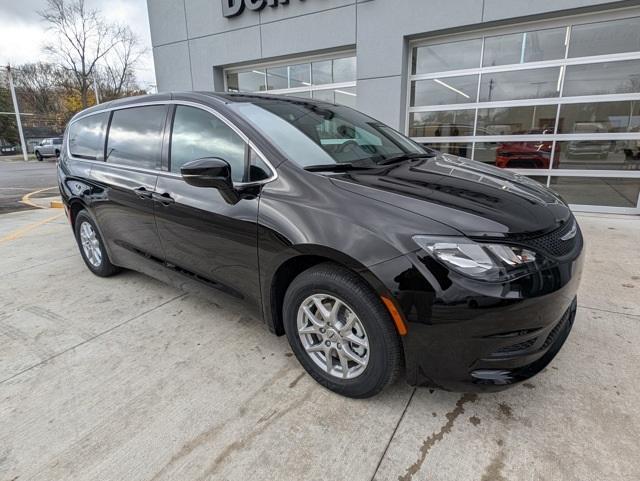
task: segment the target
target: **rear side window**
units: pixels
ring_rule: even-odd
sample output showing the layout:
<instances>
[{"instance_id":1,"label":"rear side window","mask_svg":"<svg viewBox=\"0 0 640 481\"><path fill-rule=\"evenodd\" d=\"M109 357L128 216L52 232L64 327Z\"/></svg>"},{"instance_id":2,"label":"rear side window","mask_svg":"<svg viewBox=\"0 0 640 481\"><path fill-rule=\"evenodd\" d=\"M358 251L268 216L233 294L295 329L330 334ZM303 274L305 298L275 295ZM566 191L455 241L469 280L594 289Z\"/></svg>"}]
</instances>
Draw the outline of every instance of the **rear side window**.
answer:
<instances>
[{"instance_id":1,"label":"rear side window","mask_svg":"<svg viewBox=\"0 0 640 481\"><path fill-rule=\"evenodd\" d=\"M107 162L133 166L150 169L155 169L160 167L163 131L165 123L167 109L166 105L136 107L113 111L107 142Z\"/></svg>"},{"instance_id":2,"label":"rear side window","mask_svg":"<svg viewBox=\"0 0 640 481\"><path fill-rule=\"evenodd\" d=\"M53 139L53 143L54 145L58 145L62 144L62 140L60 139Z\"/></svg>"},{"instance_id":3,"label":"rear side window","mask_svg":"<svg viewBox=\"0 0 640 481\"><path fill-rule=\"evenodd\" d=\"M69 151L73 157L91 160L103 160L104 154L104 146L106 127L109 114L105 112L92 115L83 118L71 124L69 128L69 138L68 136Z\"/></svg>"},{"instance_id":4,"label":"rear side window","mask_svg":"<svg viewBox=\"0 0 640 481\"><path fill-rule=\"evenodd\" d=\"M173 123L173 128L171 140L171 172L179 173L184 163L207 157L216 157L227 161L231 167L232 181L241 182L245 179L246 161L246 145L243 139L225 123L215 116L201 109L187 106L177 106Z\"/></svg>"}]
</instances>

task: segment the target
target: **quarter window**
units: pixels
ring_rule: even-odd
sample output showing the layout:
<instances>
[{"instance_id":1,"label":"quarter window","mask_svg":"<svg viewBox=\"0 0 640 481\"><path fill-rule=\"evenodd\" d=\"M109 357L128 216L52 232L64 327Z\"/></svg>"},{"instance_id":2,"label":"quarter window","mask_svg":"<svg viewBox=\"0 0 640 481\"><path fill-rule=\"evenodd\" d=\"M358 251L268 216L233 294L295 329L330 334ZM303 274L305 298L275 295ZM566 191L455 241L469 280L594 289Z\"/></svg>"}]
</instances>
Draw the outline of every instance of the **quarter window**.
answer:
<instances>
[{"instance_id":1,"label":"quarter window","mask_svg":"<svg viewBox=\"0 0 640 481\"><path fill-rule=\"evenodd\" d=\"M227 161L231 167L232 181L241 183L246 177L246 143L231 127L215 116L201 109L187 106L177 106L174 118L171 140L171 157L170 168L172 172L179 173L182 166L191 161L203 158L214 157Z\"/></svg>"},{"instance_id":2,"label":"quarter window","mask_svg":"<svg viewBox=\"0 0 640 481\"><path fill-rule=\"evenodd\" d=\"M133 166L150 169L159 168L162 148L162 139L166 116L167 107L162 105L137 107L114 111L110 126L107 144L107 162Z\"/></svg>"},{"instance_id":3,"label":"quarter window","mask_svg":"<svg viewBox=\"0 0 640 481\"><path fill-rule=\"evenodd\" d=\"M109 113L100 113L85 117L71 124L69 128L68 140L69 150L72 156L83 159L92 160L104 160L104 146L106 127Z\"/></svg>"}]
</instances>

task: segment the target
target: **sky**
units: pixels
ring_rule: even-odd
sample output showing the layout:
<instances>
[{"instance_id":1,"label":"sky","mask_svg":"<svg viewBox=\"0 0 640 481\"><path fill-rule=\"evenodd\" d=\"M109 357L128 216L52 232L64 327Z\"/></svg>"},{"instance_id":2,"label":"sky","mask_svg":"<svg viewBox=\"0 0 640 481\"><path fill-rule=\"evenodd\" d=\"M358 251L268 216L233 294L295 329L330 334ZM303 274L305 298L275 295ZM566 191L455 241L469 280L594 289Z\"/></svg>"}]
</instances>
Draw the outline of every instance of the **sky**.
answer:
<instances>
[{"instance_id":1,"label":"sky","mask_svg":"<svg viewBox=\"0 0 640 481\"><path fill-rule=\"evenodd\" d=\"M9 64L15 65L31 62L52 60L41 50L47 38L46 26L36 12L45 8L46 0L0 0L0 67ZM86 0L87 6L100 10L107 20L130 26L140 39L142 45L148 49L147 54L142 58L136 71L136 75L142 87L155 86L155 75L154 70L146 0Z\"/></svg>"}]
</instances>

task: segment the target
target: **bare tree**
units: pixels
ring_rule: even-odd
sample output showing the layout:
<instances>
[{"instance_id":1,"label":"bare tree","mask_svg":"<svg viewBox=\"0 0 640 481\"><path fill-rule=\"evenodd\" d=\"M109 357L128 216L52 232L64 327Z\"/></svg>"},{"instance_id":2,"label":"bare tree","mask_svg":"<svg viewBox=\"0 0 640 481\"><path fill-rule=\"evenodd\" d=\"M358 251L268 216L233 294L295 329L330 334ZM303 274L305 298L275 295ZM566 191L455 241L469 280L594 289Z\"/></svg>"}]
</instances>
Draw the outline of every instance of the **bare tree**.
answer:
<instances>
[{"instance_id":1,"label":"bare tree","mask_svg":"<svg viewBox=\"0 0 640 481\"><path fill-rule=\"evenodd\" d=\"M15 69L14 79L16 87L21 103L27 111L43 114L56 114L60 109L60 87L64 82L65 74L58 66L48 63L39 62L22 65Z\"/></svg>"},{"instance_id":2,"label":"bare tree","mask_svg":"<svg viewBox=\"0 0 640 481\"><path fill-rule=\"evenodd\" d=\"M135 74L134 70L141 58L147 51L141 47L139 39L129 27L124 27L119 41L100 63L99 70L97 77L101 95L106 100L110 100L134 93L138 93L140 90L136 82Z\"/></svg>"},{"instance_id":3,"label":"bare tree","mask_svg":"<svg viewBox=\"0 0 640 481\"><path fill-rule=\"evenodd\" d=\"M53 41L45 46L45 50L57 58L64 69L71 73L80 92L82 108L88 107L89 91L99 63L108 54L112 51L121 40L124 28L106 22L100 15L97 10L86 8L84 0L47 0L47 8L39 13L42 19L48 23L50 32L54 34Z\"/></svg>"}]
</instances>

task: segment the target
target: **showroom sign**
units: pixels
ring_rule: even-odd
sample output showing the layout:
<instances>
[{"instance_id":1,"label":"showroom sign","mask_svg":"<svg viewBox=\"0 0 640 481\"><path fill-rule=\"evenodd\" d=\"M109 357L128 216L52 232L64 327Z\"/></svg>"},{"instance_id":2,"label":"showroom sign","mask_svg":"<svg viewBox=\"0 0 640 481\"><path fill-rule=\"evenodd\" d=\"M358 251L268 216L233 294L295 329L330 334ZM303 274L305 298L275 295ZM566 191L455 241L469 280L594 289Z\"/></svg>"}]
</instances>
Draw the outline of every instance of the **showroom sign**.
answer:
<instances>
[{"instance_id":1,"label":"showroom sign","mask_svg":"<svg viewBox=\"0 0 640 481\"><path fill-rule=\"evenodd\" d=\"M250 10L257 11L261 10L266 6L275 7L289 3L289 0L222 0L222 9L224 17L232 17L237 16L243 13L245 7Z\"/></svg>"}]
</instances>

